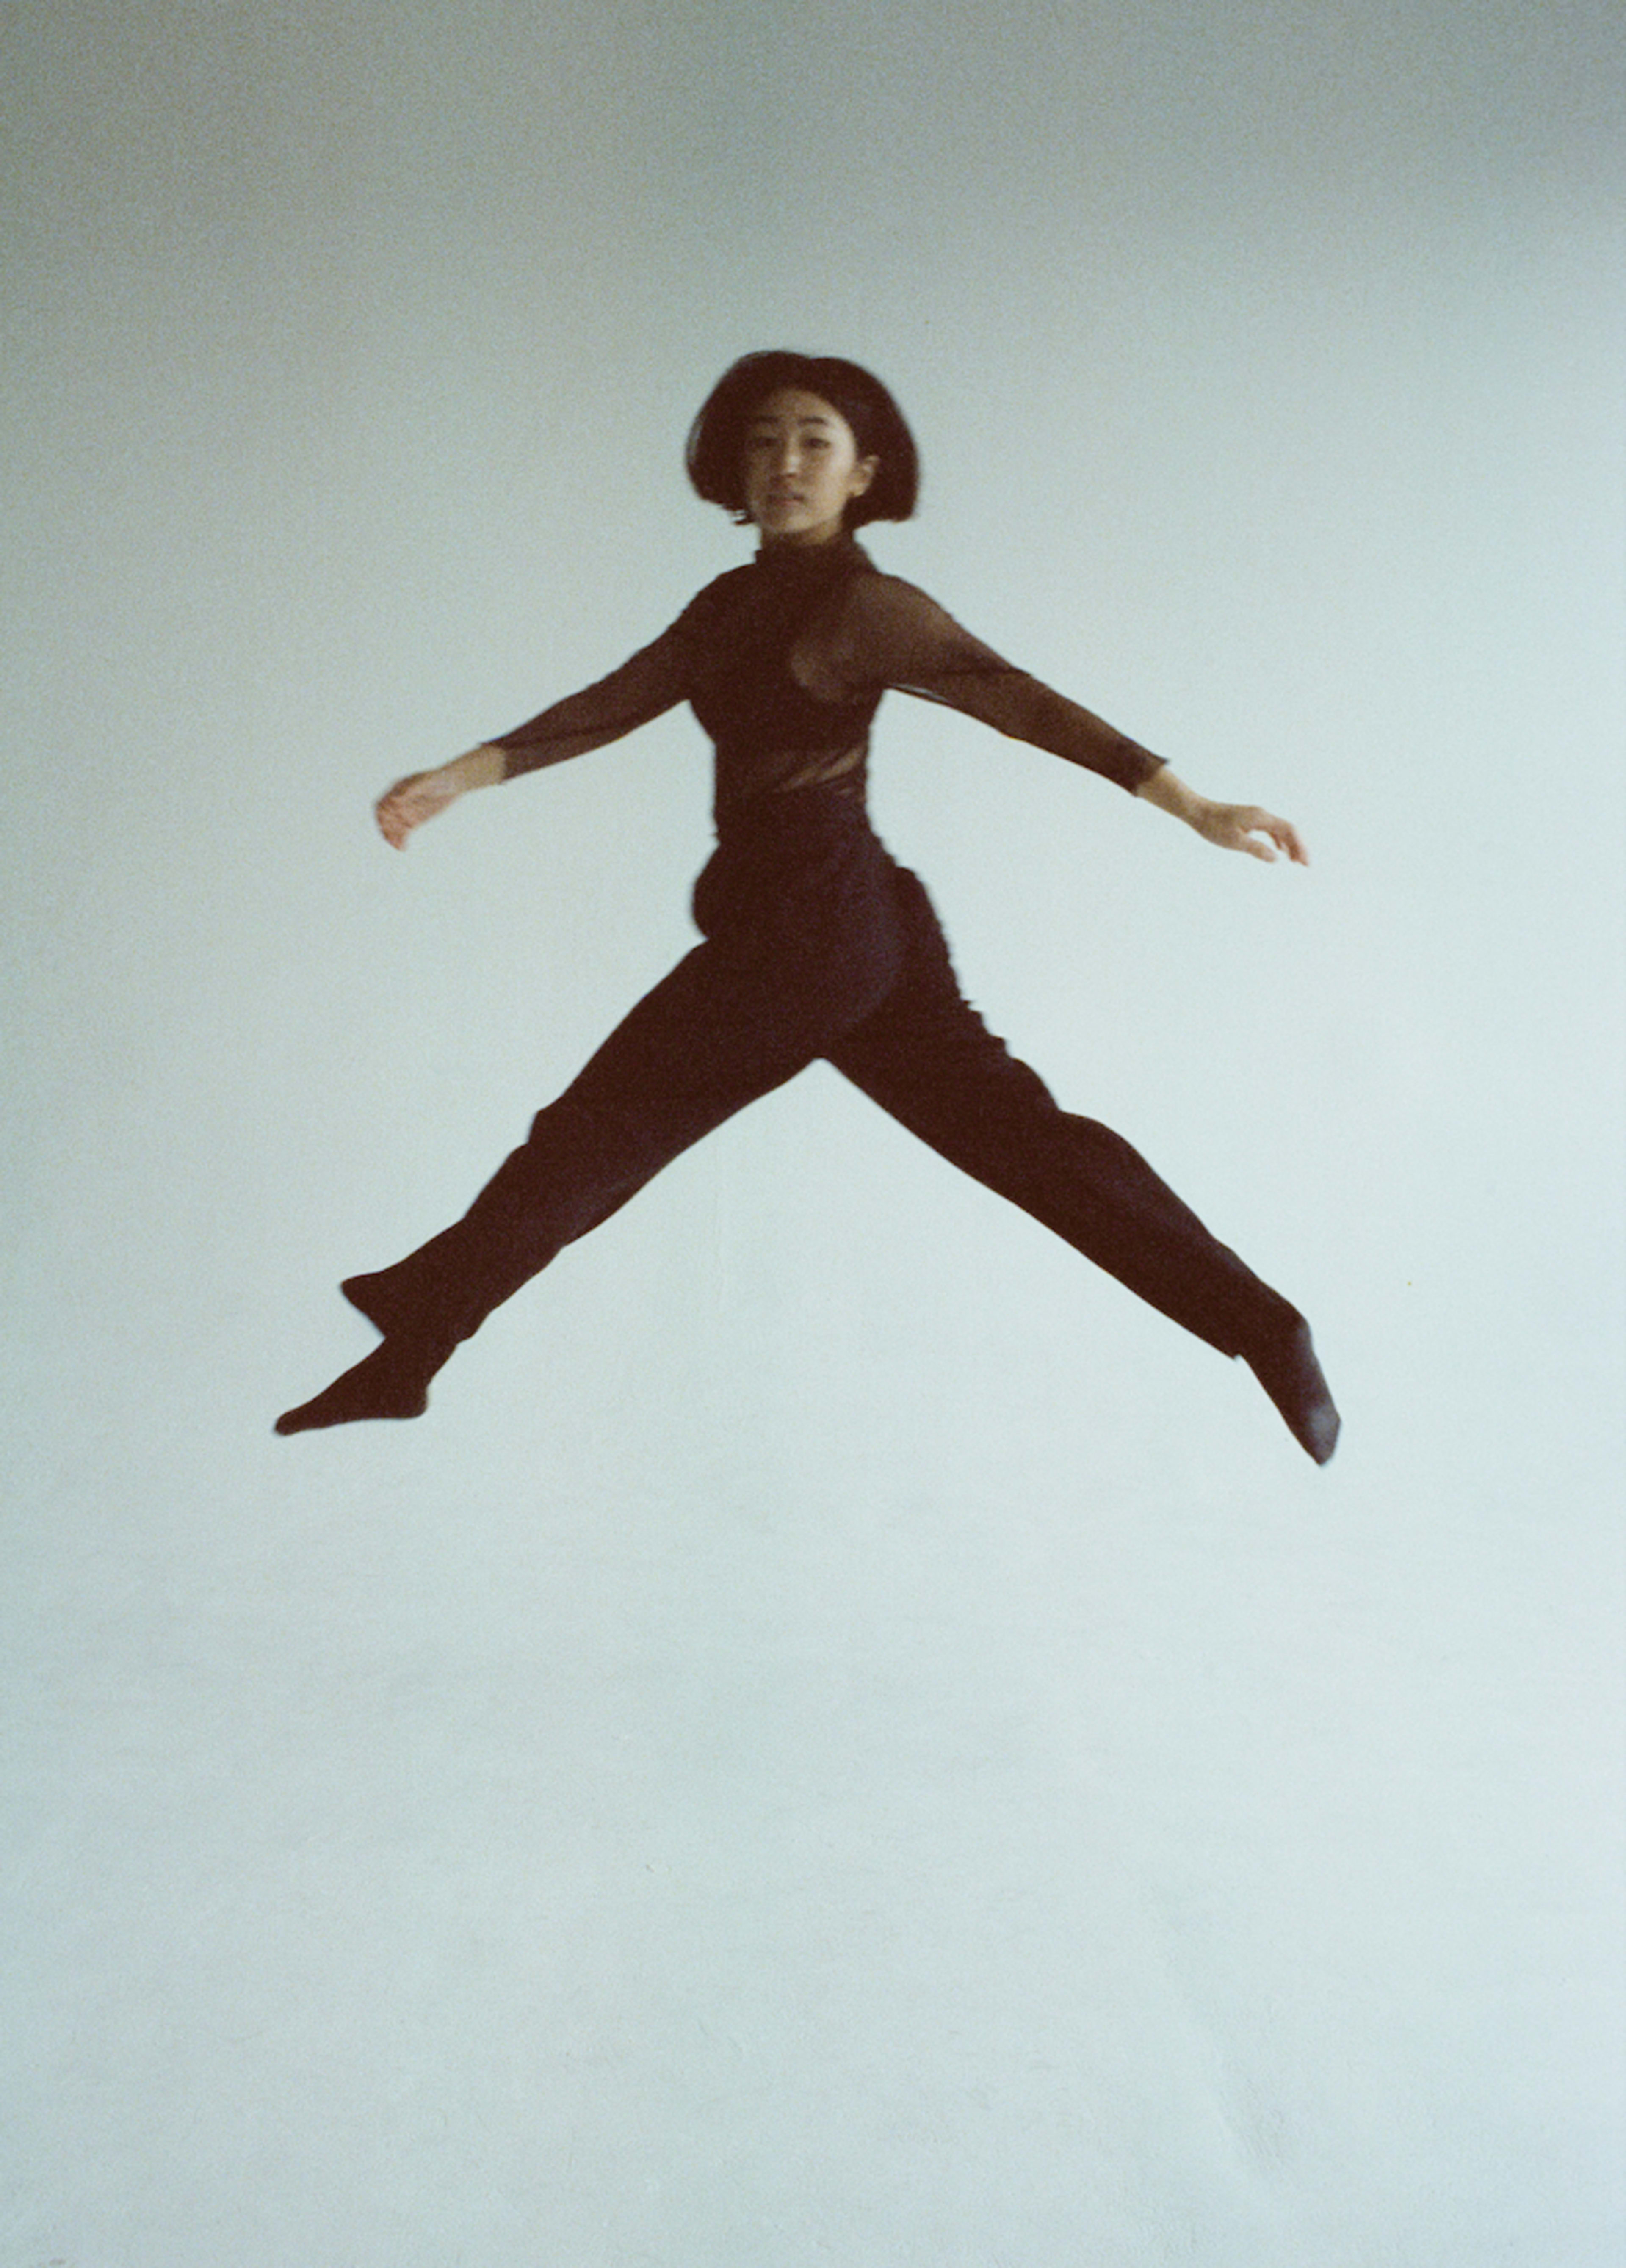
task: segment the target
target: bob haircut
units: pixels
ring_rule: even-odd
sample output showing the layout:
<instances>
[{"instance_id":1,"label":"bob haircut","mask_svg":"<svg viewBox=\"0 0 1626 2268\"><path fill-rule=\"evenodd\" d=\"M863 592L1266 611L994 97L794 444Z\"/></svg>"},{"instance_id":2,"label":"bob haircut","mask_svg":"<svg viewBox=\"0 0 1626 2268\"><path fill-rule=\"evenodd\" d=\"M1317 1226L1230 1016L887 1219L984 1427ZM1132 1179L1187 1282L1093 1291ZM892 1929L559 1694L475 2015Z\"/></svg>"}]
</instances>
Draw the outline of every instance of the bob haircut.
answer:
<instances>
[{"instance_id":1,"label":"bob haircut","mask_svg":"<svg viewBox=\"0 0 1626 2268\"><path fill-rule=\"evenodd\" d=\"M906 520L916 508L920 475L916 446L896 401L878 379L857 364L837 357L817 357L786 350L752 353L734 363L713 389L690 428L686 447L686 471L699 497L728 510L739 525L749 521L744 504L743 457L746 426L768 397L780 389L793 388L815 394L838 411L854 433L859 454L878 459L876 475L865 494L848 501L844 519L849 529L874 519Z\"/></svg>"}]
</instances>

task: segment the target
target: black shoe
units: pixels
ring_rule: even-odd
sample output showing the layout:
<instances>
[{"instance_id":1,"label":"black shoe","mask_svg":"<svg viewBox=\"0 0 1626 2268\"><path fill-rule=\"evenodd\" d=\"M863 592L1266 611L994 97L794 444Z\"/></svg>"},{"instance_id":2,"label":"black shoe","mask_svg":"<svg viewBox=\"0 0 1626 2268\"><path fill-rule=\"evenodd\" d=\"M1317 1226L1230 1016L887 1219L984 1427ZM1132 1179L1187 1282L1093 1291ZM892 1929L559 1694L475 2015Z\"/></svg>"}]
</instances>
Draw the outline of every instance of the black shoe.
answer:
<instances>
[{"instance_id":1,"label":"black shoe","mask_svg":"<svg viewBox=\"0 0 1626 2268\"><path fill-rule=\"evenodd\" d=\"M423 1414L428 1405L428 1384L446 1358L445 1353L399 1339L386 1339L372 1353L344 1373L311 1401L283 1413L276 1421L275 1431L283 1436L368 1419L408 1419Z\"/></svg>"},{"instance_id":2,"label":"black shoe","mask_svg":"<svg viewBox=\"0 0 1626 2268\"><path fill-rule=\"evenodd\" d=\"M1313 1348L1309 1325L1296 1315L1285 1329L1246 1359L1299 1442L1318 1465L1324 1465L1334 1454L1342 1423Z\"/></svg>"}]
</instances>

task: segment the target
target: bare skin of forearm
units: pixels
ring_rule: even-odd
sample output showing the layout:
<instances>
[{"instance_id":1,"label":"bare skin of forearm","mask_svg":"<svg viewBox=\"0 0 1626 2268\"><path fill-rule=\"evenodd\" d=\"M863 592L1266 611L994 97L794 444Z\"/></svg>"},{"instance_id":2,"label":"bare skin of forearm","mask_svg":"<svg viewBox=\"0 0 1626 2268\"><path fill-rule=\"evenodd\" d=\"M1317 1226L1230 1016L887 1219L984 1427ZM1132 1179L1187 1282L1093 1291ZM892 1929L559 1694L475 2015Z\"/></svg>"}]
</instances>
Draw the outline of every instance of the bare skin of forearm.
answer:
<instances>
[{"instance_id":1,"label":"bare skin of forearm","mask_svg":"<svg viewBox=\"0 0 1626 2268\"><path fill-rule=\"evenodd\" d=\"M1280 850L1293 863L1308 865L1308 854L1294 826L1256 806L1222 804L1202 796L1165 765L1136 789L1137 795L1193 828L1203 838L1224 848L1244 851L1266 862L1273 862Z\"/></svg>"},{"instance_id":2,"label":"bare skin of forearm","mask_svg":"<svg viewBox=\"0 0 1626 2268\"><path fill-rule=\"evenodd\" d=\"M481 744L452 762L445 770L457 775L460 792L497 784L506 777L506 755L502 747L489 744Z\"/></svg>"}]
</instances>

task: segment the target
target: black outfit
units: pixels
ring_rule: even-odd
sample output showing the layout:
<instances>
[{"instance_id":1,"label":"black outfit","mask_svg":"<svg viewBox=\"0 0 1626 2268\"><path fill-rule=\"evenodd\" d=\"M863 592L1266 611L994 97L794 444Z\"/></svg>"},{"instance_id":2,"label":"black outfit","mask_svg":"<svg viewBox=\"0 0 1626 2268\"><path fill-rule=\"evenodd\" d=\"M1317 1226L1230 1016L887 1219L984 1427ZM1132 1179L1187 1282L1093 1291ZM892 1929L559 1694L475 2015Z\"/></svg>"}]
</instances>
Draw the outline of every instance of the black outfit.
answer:
<instances>
[{"instance_id":1,"label":"black outfit","mask_svg":"<svg viewBox=\"0 0 1626 2268\"><path fill-rule=\"evenodd\" d=\"M639 1003L505 1162L463 1219L395 1268L346 1284L347 1295L414 1357L423 1379L500 1302L712 1128L821 1057L952 1163L1019 1205L1160 1310L1228 1355L1248 1352L1299 1323L1295 1312L1214 1237L1125 1141L1100 1124L1062 1111L1035 1072L1010 1055L960 995L937 917L917 878L895 865L871 829L863 801L869 730L883 689L894 686L944 702L1135 789L1160 761L990 652L911 586L879 573L857 544L846 540L814 548L769 549L702 592L669 630L612 675L501 738L510 777L584 753L687 698L716 744L717 849L695 888L694 915L705 939Z\"/></svg>"}]
</instances>

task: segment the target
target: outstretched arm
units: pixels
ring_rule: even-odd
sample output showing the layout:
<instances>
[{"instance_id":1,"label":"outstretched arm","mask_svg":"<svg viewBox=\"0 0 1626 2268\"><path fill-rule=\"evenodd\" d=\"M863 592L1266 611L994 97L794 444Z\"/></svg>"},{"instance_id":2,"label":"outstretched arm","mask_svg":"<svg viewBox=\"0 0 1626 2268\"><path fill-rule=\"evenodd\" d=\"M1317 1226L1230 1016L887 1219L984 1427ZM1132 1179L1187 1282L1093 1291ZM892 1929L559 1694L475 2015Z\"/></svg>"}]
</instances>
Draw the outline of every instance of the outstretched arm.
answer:
<instances>
[{"instance_id":1,"label":"outstretched arm","mask_svg":"<svg viewBox=\"0 0 1626 2268\"><path fill-rule=\"evenodd\" d=\"M705 618L714 585L708 586L660 637L600 681L555 703L520 726L440 766L399 780L374 806L379 828L393 847L404 850L411 832L471 789L492 785L524 772L555 764L617 740L687 698L692 680L697 628Z\"/></svg>"},{"instance_id":2,"label":"outstretched arm","mask_svg":"<svg viewBox=\"0 0 1626 2268\"><path fill-rule=\"evenodd\" d=\"M1218 804L1195 792L1153 755L1093 714L1008 662L962 628L926 594L894 577L868 575L854 579L844 611L831 631L829 658L835 681L849 691L894 687L955 707L1006 733L1090 769L1184 821L1209 841L1272 862L1279 850L1295 863L1308 865L1306 849L1294 827L1257 806Z\"/></svg>"},{"instance_id":3,"label":"outstretched arm","mask_svg":"<svg viewBox=\"0 0 1626 2268\"><path fill-rule=\"evenodd\" d=\"M1166 766L1141 783L1135 794L1188 823L1206 840L1224 848L1243 851L1267 862L1273 862L1279 850L1293 863L1308 865L1307 851L1294 826L1258 806L1218 803L1200 795Z\"/></svg>"}]
</instances>

